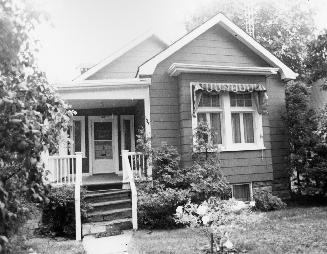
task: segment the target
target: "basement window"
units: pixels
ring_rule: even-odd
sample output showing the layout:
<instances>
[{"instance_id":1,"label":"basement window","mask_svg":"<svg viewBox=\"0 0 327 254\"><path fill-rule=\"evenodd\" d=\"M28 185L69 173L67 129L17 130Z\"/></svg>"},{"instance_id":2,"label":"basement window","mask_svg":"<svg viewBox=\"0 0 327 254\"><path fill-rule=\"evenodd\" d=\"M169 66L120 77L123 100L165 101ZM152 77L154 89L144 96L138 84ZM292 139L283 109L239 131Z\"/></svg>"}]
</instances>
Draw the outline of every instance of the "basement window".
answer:
<instances>
[{"instance_id":1,"label":"basement window","mask_svg":"<svg viewBox=\"0 0 327 254\"><path fill-rule=\"evenodd\" d=\"M252 197L251 183L246 183L244 184L233 184L232 187L232 197L236 199L236 200L245 201L251 201Z\"/></svg>"}]
</instances>

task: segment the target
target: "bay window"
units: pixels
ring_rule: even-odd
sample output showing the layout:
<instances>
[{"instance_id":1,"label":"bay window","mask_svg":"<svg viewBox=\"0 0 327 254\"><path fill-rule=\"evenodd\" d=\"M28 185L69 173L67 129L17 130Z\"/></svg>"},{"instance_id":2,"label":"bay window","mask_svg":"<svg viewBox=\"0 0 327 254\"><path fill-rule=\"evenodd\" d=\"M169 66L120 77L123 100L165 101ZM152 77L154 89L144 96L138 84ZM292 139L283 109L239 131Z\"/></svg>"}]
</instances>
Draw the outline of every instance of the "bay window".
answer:
<instances>
[{"instance_id":1,"label":"bay window","mask_svg":"<svg viewBox=\"0 0 327 254\"><path fill-rule=\"evenodd\" d=\"M193 117L192 124L194 129L201 121L207 123L208 127L214 131L215 135L214 140L209 140L221 150L224 151L251 150L264 149L262 129L262 114L264 110L263 105L264 99L266 100L265 88L256 84L250 85L244 89L244 84L237 84L237 87L227 84L205 83L207 84L199 83L203 86L195 86L191 83L193 86Z\"/></svg>"}]
</instances>

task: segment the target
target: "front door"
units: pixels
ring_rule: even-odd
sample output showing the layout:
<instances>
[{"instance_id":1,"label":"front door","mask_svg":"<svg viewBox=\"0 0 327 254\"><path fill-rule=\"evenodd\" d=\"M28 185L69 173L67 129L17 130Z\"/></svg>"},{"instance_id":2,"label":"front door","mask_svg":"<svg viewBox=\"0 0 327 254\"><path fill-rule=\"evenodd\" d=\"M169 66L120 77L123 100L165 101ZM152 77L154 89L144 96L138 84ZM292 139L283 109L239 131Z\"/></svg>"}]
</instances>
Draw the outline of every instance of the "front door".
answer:
<instances>
[{"instance_id":1,"label":"front door","mask_svg":"<svg viewBox=\"0 0 327 254\"><path fill-rule=\"evenodd\" d=\"M90 148L90 166L93 174L108 173L112 173L118 171L117 164L118 149L117 130L117 116L104 116L100 117L96 116L90 116L89 118Z\"/></svg>"}]
</instances>

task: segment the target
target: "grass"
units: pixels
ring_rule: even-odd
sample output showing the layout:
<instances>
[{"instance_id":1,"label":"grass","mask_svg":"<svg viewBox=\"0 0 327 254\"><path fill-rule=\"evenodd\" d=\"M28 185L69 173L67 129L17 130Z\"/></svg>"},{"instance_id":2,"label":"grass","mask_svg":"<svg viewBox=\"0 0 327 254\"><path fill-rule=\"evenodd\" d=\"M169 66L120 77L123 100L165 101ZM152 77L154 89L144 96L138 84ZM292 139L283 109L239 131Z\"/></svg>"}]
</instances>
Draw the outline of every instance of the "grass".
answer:
<instances>
[{"instance_id":1,"label":"grass","mask_svg":"<svg viewBox=\"0 0 327 254\"><path fill-rule=\"evenodd\" d=\"M61 253L70 254L85 254L83 247L81 242L78 242L74 240L57 239L47 238L33 238L27 241L28 249L31 248L37 253L40 254L57 254Z\"/></svg>"},{"instance_id":2,"label":"grass","mask_svg":"<svg viewBox=\"0 0 327 254\"><path fill-rule=\"evenodd\" d=\"M314 207L310 208L291 208L279 211L266 213L267 219L260 223L249 226L241 232L235 230L231 235L231 239L237 249L246 251L246 253L256 254L263 253L267 254L274 253L308 253L312 254L327 253L327 207ZM184 254L199 254L207 246L209 242L208 238L203 229L178 229L167 231L139 231L134 234L130 247L129 254L172 254L177 253Z\"/></svg>"}]
</instances>

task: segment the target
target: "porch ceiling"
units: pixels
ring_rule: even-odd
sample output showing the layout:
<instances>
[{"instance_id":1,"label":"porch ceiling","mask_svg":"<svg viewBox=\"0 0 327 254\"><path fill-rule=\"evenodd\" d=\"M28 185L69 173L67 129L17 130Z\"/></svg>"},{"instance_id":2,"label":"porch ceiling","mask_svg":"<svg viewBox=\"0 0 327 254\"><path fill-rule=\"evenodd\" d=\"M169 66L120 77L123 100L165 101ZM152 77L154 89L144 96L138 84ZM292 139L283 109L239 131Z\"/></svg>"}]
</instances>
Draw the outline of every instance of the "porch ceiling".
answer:
<instances>
[{"instance_id":1,"label":"porch ceiling","mask_svg":"<svg viewBox=\"0 0 327 254\"><path fill-rule=\"evenodd\" d=\"M90 99L80 100L76 99L78 100L66 100L68 104L73 105L71 106L75 109L83 109L102 108L111 108L128 107L132 107L137 105L138 100L123 100L125 99L119 100L106 100Z\"/></svg>"}]
</instances>

